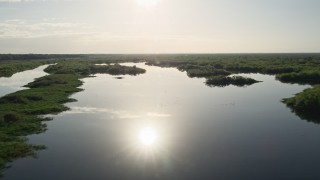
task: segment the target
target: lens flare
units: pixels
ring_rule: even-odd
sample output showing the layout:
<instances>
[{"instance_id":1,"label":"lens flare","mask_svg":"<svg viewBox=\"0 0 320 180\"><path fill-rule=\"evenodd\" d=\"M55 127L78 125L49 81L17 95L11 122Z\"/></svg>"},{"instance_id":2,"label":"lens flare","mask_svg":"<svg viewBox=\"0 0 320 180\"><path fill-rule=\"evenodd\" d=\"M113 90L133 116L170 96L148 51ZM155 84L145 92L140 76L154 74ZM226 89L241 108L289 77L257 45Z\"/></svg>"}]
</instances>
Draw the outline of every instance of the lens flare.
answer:
<instances>
[{"instance_id":1,"label":"lens flare","mask_svg":"<svg viewBox=\"0 0 320 180\"><path fill-rule=\"evenodd\" d=\"M155 129L150 127L146 127L142 129L139 134L139 141L142 145L146 146L150 146L154 145L157 141L158 137L157 133Z\"/></svg>"}]
</instances>

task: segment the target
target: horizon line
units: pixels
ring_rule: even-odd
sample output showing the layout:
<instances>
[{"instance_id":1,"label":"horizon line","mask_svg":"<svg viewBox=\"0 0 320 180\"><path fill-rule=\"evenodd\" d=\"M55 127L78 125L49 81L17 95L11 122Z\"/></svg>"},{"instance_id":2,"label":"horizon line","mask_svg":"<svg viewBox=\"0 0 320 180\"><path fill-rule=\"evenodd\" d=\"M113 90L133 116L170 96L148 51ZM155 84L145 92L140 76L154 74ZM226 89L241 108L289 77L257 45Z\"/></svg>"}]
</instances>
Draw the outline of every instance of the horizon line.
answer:
<instances>
[{"instance_id":1,"label":"horizon line","mask_svg":"<svg viewBox=\"0 0 320 180\"><path fill-rule=\"evenodd\" d=\"M319 52L233 52L213 53L204 52L200 53L0 53L0 55L218 55L237 54L320 54L320 50Z\"/></svg>"}]
</instances>

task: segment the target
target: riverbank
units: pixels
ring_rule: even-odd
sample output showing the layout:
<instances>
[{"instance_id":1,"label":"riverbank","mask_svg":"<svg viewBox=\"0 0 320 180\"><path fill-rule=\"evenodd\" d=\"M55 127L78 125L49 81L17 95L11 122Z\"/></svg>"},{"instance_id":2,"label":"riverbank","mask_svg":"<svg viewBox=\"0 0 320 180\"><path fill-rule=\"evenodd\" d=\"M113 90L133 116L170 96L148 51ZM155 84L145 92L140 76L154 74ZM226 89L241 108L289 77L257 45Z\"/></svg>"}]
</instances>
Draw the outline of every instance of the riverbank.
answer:
<instances>
[{"instance_id":1,"label":"riverbank","mask_svg":"<svg viewBox=\"0 0 320 180\"><path fill-rule=\"evenodd\" d=\"M58 64L49 66L45 71L51 74L40 78L39 78L25 86L31 88L23 90L1 97L0 100L0 115L1 119L0 124L0 169L3 170L6 166L7 163L15 159L31 155L35 156L37 150L45 149L45 147L41 145L36 145L28 144L25 136L46 131L46 126L43 122L52 119L40 115L55 114L70 109L63 104L77 100L68 97L72 94L81 91L80 87L82 83L81 79L95 73L103 73L115 75L122 75L127 74L136 75L144 73L146 70L135 67L122 66L118 64L112 65L108 65L101 67L96 67L90 63L86 64L83 62L70 61L66 62L58 62ZM89 70L90 73L83 73L83 69L78 67L82 67ZM68 70L68 72L64 72L64 70Z\"/></svg>"}]
</instances>

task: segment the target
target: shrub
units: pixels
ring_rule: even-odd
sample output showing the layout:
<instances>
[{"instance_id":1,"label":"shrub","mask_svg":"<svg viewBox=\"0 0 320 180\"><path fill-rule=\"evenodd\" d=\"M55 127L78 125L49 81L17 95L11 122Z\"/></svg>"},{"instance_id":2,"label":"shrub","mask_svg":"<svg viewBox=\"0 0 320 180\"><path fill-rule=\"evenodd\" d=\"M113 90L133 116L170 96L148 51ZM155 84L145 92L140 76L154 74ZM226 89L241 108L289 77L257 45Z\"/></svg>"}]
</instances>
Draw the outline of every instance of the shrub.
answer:
<instances>
[{"instance_id":1,"label":"shrub","mask_svg":"<svg viewBox=\"0 0 320 180\"><path fill-rule=\"evenodd\" d=\"M6 124L7 123L15 122L21 119L20 115L18 115L18 114L14 112L11 112L6 114L3 116L3 120Z\"/></svg>"},{"instance_id":2,"label":"shrub","mask_svg":"<svg viewBox=\"0 0 320 180\"><path fill-rule=\"evenodd\" d=\"M222 87L227 86L232 84L233 85L241 87L244 86L253 84L258 82L260 82L253 79L239 76L234 76L230 77L226 76L214 76L212 77L211 77L206 80L206 84L209 86L217 86Z\"/></svg>"}]
</instances>

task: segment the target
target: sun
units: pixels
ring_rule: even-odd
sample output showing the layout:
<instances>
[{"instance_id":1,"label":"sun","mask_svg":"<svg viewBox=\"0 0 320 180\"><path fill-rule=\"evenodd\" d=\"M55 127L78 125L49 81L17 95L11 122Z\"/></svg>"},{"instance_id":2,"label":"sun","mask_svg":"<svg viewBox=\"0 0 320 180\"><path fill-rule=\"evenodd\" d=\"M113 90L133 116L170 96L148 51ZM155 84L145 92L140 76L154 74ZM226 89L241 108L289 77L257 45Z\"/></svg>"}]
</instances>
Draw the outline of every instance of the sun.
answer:
<instances>
[{"instance_id":1,"label":"sun","mask_svg":"<svg viewBox=\"0 0 320 180\"><path fill-rule=\"evenodd\" d=\"M139 142L144 146L151 146L155 144L157 142L158 138L158 137L157 133L155 129L150 127L146 127L142 129L141 128L138 138L139 138Z\"/></svg>"},{"instance_id":2,"label":"sun","mask_svg":"<svg viewBox=\"0 0 320 180\"><path fill-rule=\"evenodd\" d=\"M155 6L158 2L158 0L136 0L136 1L140 6L147 7L151 7Z\"/></svg>"}]
</instances>

